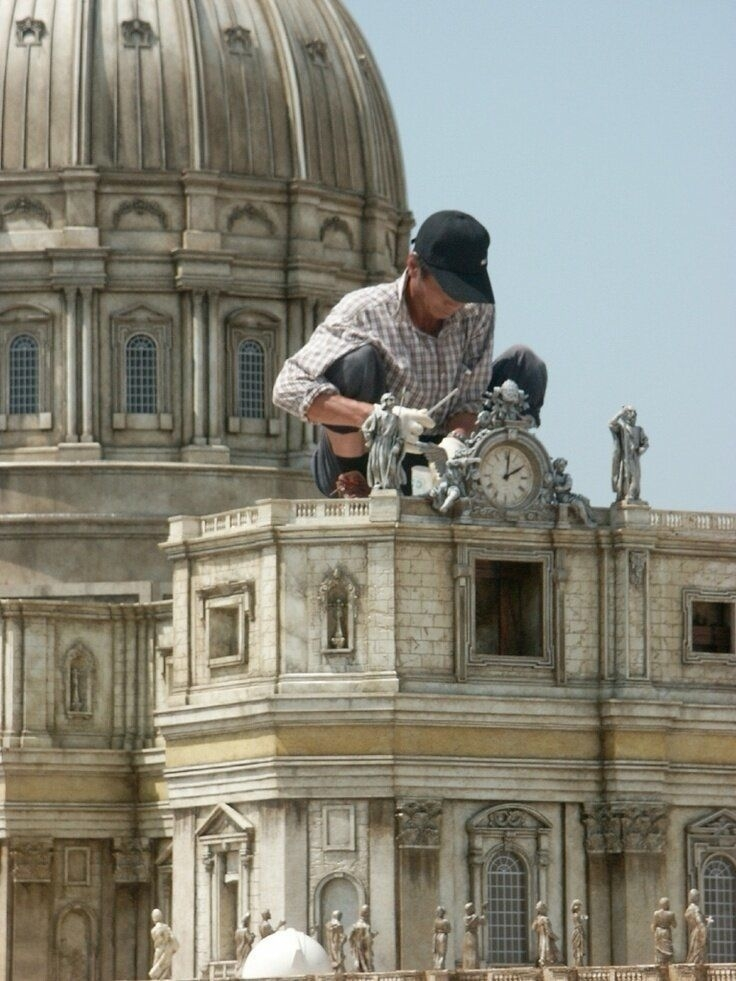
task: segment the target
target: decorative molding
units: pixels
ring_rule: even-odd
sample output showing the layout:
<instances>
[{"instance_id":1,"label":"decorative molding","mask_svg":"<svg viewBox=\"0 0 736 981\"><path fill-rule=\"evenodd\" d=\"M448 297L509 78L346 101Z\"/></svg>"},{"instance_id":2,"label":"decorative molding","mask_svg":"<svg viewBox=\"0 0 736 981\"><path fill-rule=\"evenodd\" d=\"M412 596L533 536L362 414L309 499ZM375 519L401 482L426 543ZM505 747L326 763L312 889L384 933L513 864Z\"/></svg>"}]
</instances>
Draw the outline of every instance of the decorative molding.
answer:
<instances>
[{"instance_id":1,"label":"decorative molding","mask_svg":"<svg viewBox=\"0 0 736 981\"><path fill-rule=\"evenodd\" d=\"M120 23L123 40L123 45L128 48L134 48L139 49L152 47L157 39L153 31L151 24L138 18Z\"/></svg>"},{"instance_id":2,"label":"decorative molding","mask_svg":"<svg viewBox=\"0 0 736 981\"><path fill-rule=\"evenodd\" d=\"M247 203L234 207L230 212L227 219L227 231L232 232L234 227L240 219L247 218L252 221L261 224L265 229L267 234L272 236L276 234L276 225L264 208L262 208L252 203Z\"/></svg>"},{"instance_id":3,"label":"decorative molding","mask_svg":"<svg viewBox=\"0 0 736 981\"><path fill-rule=\"evenodd\" d=\"M642 587L647 566L647 553L644 551L633 550L629 552L629 582L633 587L638 589Z\"/></svg>"},{"instance_id":4,"label":"decorative molding","mask_svg":"<svg viewBox=\"0 0 736 981\"><path fill-rule=\"evenodd\" d=\"M440 847L442 815L442 802L437 800L408 800L400 804L396 811L397 823L396 840L399 848L419 848L436 849Z\"/></svg>"},{"instance_id":5,"label":"decorative molding","mask_svg":"<svg viewBox=\"0 0 736 981\"><path fill-rule=\"evenodd\" d=\"M662 852L665 844L668 821L668 809L666 805L622 802L597 804L585 809L582 820L585 827L585 847L589 855L601 854L640 853L657 854Z\"/></svg>"},{"instance_id":6,"label":"decorative molding","mask_svg":"<svg viewBox=\"0 0 736 981\"><path fill-rule=\"evenodd\" d=\"M253 53L253 39L252 32L248 29L239 25L236 25L223 30L225 41L230 53L236 56L251 56Z\"/></svg>"},{"instance_id":7,"label":"decorative molding","mask_svg":"<svg viewBox=\"0 0 736 981\"><path fill-rule=\"evenodd\" d=\"M159 223L162 230L168 230L169 226L169 221L168 216L163 208L158 203L140 198L136 198L124 202L119 205L113 213L112 220L113 228L118 229L120 222L125 215L132 213L139 216L150 215L154 217Z\"/></svg>"},{"instance_id":8,"label":"decorative molding","mask_svg":"<svg viewBox=\"0 0 736 981\"><path fill-rule=\"evenodd\" d=\"M736 811L725 809L719 809L688 825L685 830L687 847L687 873L690 888L702 889L702 874L704 866L711 857L727 857L736 867Z\"/></svg>"},{"instance_id":9,"label":"decorative molding","mask_svg":"<svg viewBox=\"0 0 736 981\"><path fill-rule=\"evenodd\" d=\"M115 838L113 843L114 869L114 881L121 884L126 883L145 883L150 880L151 872L151 858L150 843L148 838Z\"/></svg>"},{"instance_id":10,"label":"decorative molding","mask_svg":"<svg viewBox=\"0 0 736 981\"><path fill-rule=\"evenodd\" d=\"M336 215L333 215L325 220L320 227L320 240L328 246L333 245L337 247L338 243L334 242L334 235L340 235L344 236L351 250L354 249L354 237L349 225L344 219ZM328 244L327 240L328 236L333 238L333 242Z\"/></svg>"},{"instance_id":11,"label":"decorative molding","mask_svg":"<svg viewBox=\"0 0 736 981\"><path fill-rule=\"evenodd\" d=\"M14 214L19 213L25 216L37 218L44 223L47 228L52 227L52 215L48 208L36 199L23 196L11 200L3 204L0 208L0 230L5 230L5 219Z\"/></svg>"},{"instance_id":12,"label":"decorative molding","mask_svg":"<svg viewBox=\"0 0 736 981\"><path fill-rule=\"evenodd\" d=\"M18 839L10 842L10 853L14 882L52 882L53 846L52 838L44 839Z\"/></svg>"},{"instance_id":13,"label":"decorative molding","mask_svg":"<svg viewBox=\"0 0 736 981\"><path fill-rule=\"evenodd\" d=\"M303 43L310 59L317 67L325 68L329 66L329 52L327 43L321 39L313 39Z\"/></svg>"},{"instance_id":14,"label":"decorative molding","mask_svg":"<svg viewBox=\"0 0 736 981\"><path fill-rule=\"evenodd\" d=\"M703 589L694 587L685 587L682 592L683 628L683 664L696 664L705 661L727 664L736 664L736 590ZM705 622L698 620L697 613L703 613L703 609L696 611L695 604L721 604L729 607L727 624L709 623L707 616L703 618ZM715 646L727 647L730 649L717 651L706 649Z\"/></svg>"},{"instance_id":15,"label":"decorative molding","mask_svg":"<svg viewBox=\"0 0 736 981\"><path fill-rule=\"evenodd\" d=\"M45 22L28 16L26 18L16 21L16 45L22 47L35 46L40 45L47 32Z\"/></svg>"}]
</instances>

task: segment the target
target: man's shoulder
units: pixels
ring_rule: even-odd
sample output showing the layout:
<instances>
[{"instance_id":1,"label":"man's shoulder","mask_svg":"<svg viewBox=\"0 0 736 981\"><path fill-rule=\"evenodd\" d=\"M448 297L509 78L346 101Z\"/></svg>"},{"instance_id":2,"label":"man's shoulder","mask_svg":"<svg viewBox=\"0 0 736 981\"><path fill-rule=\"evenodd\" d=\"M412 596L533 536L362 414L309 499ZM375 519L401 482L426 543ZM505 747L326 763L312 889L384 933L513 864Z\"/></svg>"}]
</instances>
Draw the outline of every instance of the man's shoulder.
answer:
<instances>
[{"instance_id":1,"label":"man's shoulder","mask_svg":"<svg viewBox=\"0 0 736 981\"><path fill-rule=\"evenodd\" d=\"M354 318L371 311L386 307L398 301L398 284L396 280L388 283L383 283L360 288L345 295L332 310L329 317L342 319L346 317Z\"/></svg>"}]
</instances>

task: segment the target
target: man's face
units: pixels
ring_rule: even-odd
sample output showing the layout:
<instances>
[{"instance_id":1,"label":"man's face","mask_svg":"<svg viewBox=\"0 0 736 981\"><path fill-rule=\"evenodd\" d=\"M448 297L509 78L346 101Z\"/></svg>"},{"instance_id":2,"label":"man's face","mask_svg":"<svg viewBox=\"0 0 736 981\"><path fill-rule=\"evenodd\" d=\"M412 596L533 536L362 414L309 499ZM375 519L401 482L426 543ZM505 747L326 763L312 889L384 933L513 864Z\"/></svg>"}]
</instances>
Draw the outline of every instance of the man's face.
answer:
<instances>
[{"instance_id":1,"label":"man's face","mask_svg":"<svg viewBox=\"0 0 736 981\"><path fill-rule=\"evenodd\" d=\"M444 292L435 278L427 271L422 272L415 258L410 255L407 266L411 283L411 291L413 299L431 316L439 320L447 319L463 307L464 303L454 300Z\"/></svg>"}]
</instances>

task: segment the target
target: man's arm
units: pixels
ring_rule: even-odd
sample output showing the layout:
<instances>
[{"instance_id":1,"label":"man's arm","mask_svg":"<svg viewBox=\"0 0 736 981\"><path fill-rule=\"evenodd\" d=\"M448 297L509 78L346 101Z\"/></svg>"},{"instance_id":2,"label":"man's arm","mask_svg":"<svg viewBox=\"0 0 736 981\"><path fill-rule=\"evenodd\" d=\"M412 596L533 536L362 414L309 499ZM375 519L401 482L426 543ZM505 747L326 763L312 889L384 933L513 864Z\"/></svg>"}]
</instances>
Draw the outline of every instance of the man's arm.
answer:
<instances>
[{"instance_id":1,"label":"man's arm","mask_svg":"<svg viewBox=\"0 0 736 981\"><path fill-rule=\"evenodd\" d=\"M316 396L307 410L307 418L310 423L347 426L359 429L373 410L373 404L355 400L336 393L324 393Z\"/></svg>"}]
</instances>

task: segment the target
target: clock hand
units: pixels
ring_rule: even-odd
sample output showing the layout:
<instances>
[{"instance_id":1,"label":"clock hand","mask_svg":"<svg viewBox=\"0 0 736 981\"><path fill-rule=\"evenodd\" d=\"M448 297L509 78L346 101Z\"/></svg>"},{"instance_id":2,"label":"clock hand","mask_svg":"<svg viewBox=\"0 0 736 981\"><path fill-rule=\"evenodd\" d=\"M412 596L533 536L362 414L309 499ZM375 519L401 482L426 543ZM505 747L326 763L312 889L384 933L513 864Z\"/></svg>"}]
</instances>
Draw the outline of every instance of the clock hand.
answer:
<instances>
[{"instance_id":1,"label":"clock hand","mask_svg":"<svg viewBox=\"0 0 736 981\"><path fill-rule=\"evenodd\" d=\"M509 474L510 460L510 450L507 450L506 467L506 472L503 476L503 480L508 479Z\"/></svg>"},{"instance_id":2,"label":"clock hand","mask_svg":"<svg viewBox=\"0 0 736 981\"><path fill-rule=\"evenodd\" d=\"M504 477L504 479L508 479L511 476L524 469L524 465L522 465L507 473Z\"/></svg>"}]
</instances>

